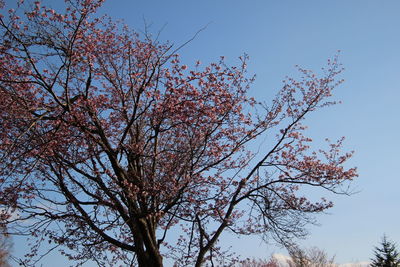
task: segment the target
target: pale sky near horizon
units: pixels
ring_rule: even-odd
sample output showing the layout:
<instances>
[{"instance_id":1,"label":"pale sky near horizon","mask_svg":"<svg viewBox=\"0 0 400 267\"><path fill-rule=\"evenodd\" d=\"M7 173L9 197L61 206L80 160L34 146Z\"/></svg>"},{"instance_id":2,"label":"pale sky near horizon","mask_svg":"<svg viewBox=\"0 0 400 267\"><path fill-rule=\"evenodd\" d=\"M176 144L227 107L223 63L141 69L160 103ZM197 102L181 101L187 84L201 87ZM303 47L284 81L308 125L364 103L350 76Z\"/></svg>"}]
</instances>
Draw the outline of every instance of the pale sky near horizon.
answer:
<instances>
[{"instance_id":1,"label":"pale sky near horizon","mask_svg":"<svg viewBox=\"0 0 400 267\"><path fill-rule=\"evenodd\" d=\"M144 29L144 20L150 26L149 31L155 33L162 28L160 40L168 40L179 45L190 39L200 29L207 26L200 34L180 51L182 62L190 65L197 60L205 62L217 61L220 56L225 56L229 62L238 63L237 57L246 52L249 56L249 72L256 74L257 78L250 93L260 100L268 101L270 96L279 89L285 76L295 74L295 64L318 71L340 49L340 62L346 67L343 76L346 82L334 91L334 98L344 103L330 107L312 115L306 122L309 127L308 134L318 141L327 137L333 140L346 135L345 147L356 152L348 166L358 166L359 176L351 186L357 193L351 196L333 196L326 193L326 198L334 200L335 206L325 214L316 217L321 226L308 226L310 234L305 240L298 241L305 247L315 246L334 256L339 263L367 261L373 256L373 250L384 234L400 245L400 215L399 211L400 197L400 178L397 172L400 165L400 104L400 1L396 0L273 0L204 0L200 1L186 0L113 0L108 0L100 11L116 18L124 19L130 27L139 31ZM231 243L236 251L245 257L267 258L273 253L286 253L274 244L262 245L259 239L226 237L222 242ZM52 266L57 260L64 261L57 255L51 255L47 260L43 260L43 266ZM25 253L15 246L14 251L18 254Z\"/></svg>"}]
</instances>

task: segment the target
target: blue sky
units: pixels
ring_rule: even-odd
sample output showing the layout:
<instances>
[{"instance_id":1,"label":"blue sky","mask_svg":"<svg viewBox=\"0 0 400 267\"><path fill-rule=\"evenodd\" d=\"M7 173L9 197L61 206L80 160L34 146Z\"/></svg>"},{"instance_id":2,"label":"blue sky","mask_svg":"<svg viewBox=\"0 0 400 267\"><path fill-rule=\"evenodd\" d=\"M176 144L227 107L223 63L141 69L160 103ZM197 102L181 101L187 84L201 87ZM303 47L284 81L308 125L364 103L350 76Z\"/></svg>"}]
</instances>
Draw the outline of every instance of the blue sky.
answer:
<instances>
[{"instance_id":1,"label":"blue sky","mask_svg":"<svg viewBox=\"0 0 400 267\"><path fill-rule=\"evenodd\" d=\"M314 138L322 140L327 137L333 140L346 135L346 148L357 151L350 164L358 167L360 177L351 185L358 193L349 197L325 195L335 201L335 206L325 215L317 216L320 226L309 226L309 238L299 242L306 247L315 246L324 249L331 255L335 255L338 263L369 260L373 255L372 250L384 233L391 239L400 243L399 212L400 196L399 192L400 142L399 136L400 124L400 1L394 0L302 0L205 0L201 1L183 0L149 0L145 1L131 0L108 0L101 11L115 18L121 18L133 29L144 30L144 19L150 27L150 31L155 33L162 28L160 40L169 40L179 46L190 38L200 29L208 25L197 37L180 51L182 61L190 65L198 59L204 62L216 61L223 54L230 63L238 63L237 57L246 52L250 57L249 72L258 75L250 93L260 100L268 101L273 93L280 88L282 79L295 73L294 64L318 71L337 50L341 50L340 59L346 69L342 77L347 81L336 90L334 99L343 100L343 104L328 108L310 116L307 122L310 127L308 134ZM223 242L230 243L243 256L268 257L271 253L284 252L272 244L262 245L260 239L241 239L226 237ZM44 266L52 266L51 262L57 259L55 255L43 262ZM20 253L17 246L13 250Z\"/></svg>"}]
</instances>

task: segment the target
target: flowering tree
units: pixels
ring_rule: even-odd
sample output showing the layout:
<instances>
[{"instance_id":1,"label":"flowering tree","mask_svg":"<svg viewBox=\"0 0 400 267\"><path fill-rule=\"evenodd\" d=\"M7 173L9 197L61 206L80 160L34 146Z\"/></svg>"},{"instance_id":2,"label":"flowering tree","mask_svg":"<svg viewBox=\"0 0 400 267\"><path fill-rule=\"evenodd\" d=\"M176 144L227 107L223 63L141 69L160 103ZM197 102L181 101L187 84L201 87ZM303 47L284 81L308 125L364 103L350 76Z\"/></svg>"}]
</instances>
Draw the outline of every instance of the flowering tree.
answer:
<instances>
[{"instance_id":1,"label":"flowering tree","mask_svg":"<svg viewBox=\"0 0 400 267\"><path fill-rule=\"evenodd\" d=\"M303 187L317 187L341 194L341 184L357 176L355 168L345 169L343 165L352 153L340 153L341 141L329 145L328 150L311 151L311 139L303 135L305 128L302 122L307 114L332 103L326 100L340 82L335 77L342 71L335 59L329 62L322 78L300 68L302 80L289 79L268 106L247 97L247 91L253 79L246 76L246 57L242 57L239 67L229 67L222 60L204 67L199 62L190 70L182 64L170 45L156 42L150 38L141 39L126 27L120 27L107 17L95 17L96 11L101 5L101 0L66 0L66 11L57 11L37 3L19 1L18 7L0 16L0 32L3 37L0 44L0 189L1 222L14 229L14 233L29 234L38 240L23 265L40 252L39 245L44 240L63 248L62 253L78 263L92 260L103 266L118 262L143 266L162 266L163 257L172 257L178 265L200 265L207 261L211 262L223 252L217 245L222 232L227 231L236 234L266 234L284 243L290 238L301 235L311 215L333 206L326 199L314 203L301 194ZM251 154L248 143L263 136L268 132L276 134L261 150L261 154ZM180 236L170 234L179 231Z\"/></svg>"}]
</instances>

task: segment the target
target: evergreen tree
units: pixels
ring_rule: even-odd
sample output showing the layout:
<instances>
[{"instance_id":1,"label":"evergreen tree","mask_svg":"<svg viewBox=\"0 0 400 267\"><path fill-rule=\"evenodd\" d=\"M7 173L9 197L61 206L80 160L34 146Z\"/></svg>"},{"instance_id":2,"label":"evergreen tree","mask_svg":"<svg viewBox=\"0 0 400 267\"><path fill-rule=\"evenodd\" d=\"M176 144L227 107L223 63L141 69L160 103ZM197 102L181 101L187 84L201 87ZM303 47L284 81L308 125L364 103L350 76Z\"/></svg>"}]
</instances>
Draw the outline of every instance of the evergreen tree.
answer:
<instances>
[{"instance_id":1,"label":"evergreen tree","mask_svg":"<svg viewBox=\"0 0 400 267\"><path fill-rule=\"evenodd\" d=\"M374 250L375 257L376 258L372 259L371 267L400 267L400 255L398 251L397 252L395 243L391 242L392 241L387 240L386 236L384 236L381 243L381 247L375 247L375 252Z\"/></svg>"}]
</instances>

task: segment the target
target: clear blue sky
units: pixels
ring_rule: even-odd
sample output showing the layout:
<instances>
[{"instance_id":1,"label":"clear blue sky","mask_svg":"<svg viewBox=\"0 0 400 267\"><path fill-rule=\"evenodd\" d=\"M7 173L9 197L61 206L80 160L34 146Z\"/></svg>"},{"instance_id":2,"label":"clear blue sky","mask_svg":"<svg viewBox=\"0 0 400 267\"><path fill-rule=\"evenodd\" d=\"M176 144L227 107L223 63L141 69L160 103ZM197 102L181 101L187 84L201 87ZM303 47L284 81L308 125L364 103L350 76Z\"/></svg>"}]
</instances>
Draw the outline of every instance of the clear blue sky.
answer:
<instances>
[{"instance_id":1,"label":"clear blue sky","mask_svg":"<svg viewBox=\"0 0 400 267\"><path fill-rule=\"evenodd\" d=\"M339 263L368 260L372 257L372 250L384 233L400 245L400 215L399 211L400 197L400 179L398 171L400 164L400 104L400 1L396 0L274 0L204 0L200 1L186 0L108 0L101 11L115 18L122 18L131 27L138 30L144 30L144 18L151 27L149 31L156 32L165 26L161 34L161 40L169 40L178 45L189 39L200 29L208 25L194 40L180 51L184 62L190 64L198 59L204 62L216 60L223 54L232 63L237 62L236 58L245 52L250 56L250 72L257 74L257 79L250 92L260 100L267 100L280 86L283 78L294 73L294 65L298 64L306 68L318 70L338 50L342 50L340 59L346 70L342 77L347 81L335 92L335 99L342 100L343 104L323 110L308 119L309 134L316 139L346 137L346 148L357 151L350 164L358 167L360 177L353 184L353 188L360 192L350 197L328 195L336 204L327 215L317 216L321 226L309 226L310 236L300 243L307 247L314 246L325 249L330 255L335 255ZM224 241L233 245L236 250L244 256L267 257L272 253L282 251L272 244L262 246L259 239L240 239L225 237ZM58 256L51 256L48 261L43 261L44 266L52 266ZM239 243L246 246L239 247Z\"/></svg>"}]
</instances>

